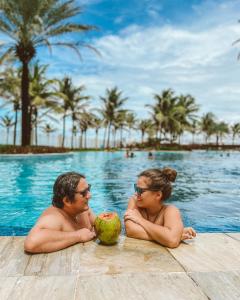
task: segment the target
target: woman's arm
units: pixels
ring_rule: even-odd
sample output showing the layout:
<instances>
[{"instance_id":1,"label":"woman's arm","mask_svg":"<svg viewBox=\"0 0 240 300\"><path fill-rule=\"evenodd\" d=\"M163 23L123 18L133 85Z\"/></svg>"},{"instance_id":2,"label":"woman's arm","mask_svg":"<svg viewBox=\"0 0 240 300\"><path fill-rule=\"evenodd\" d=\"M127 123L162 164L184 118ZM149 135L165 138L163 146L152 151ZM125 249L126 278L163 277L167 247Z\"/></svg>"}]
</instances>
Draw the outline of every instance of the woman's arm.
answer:
<instances>
[{"instance_id":1,"label":"woman's arm","mask_svg":"<svg viewBox=\"0 0 240 300\"><path fill-rule=\"evenodd\" d=\"M139 213L140 214L135 203L136 199L136 195L133 195L130 199L128 205L127 211L126 211L124 219L126 234L129 237L139 239L148 240L152 240L152 239L142 226L138 224L127 218L129 210L137 210Z\"/></svg>"},{"instance_id":2,"label":"woman's arm","mask_svg":"<svg viewBox=\"0 0 240 300\"><path fill-rule=\"evenodd\" d=\"M181 241L182 234L183 230L183 226L180 213L176 207L172 206L168 206L164 213L164 224L163 226L155 224L143 218L136 210L128 211L126 219L130 220L143 227L145 231L151 238L153 240L161 244L170 248L174 248L178 246Z\"/></svg>"}]
</instances>

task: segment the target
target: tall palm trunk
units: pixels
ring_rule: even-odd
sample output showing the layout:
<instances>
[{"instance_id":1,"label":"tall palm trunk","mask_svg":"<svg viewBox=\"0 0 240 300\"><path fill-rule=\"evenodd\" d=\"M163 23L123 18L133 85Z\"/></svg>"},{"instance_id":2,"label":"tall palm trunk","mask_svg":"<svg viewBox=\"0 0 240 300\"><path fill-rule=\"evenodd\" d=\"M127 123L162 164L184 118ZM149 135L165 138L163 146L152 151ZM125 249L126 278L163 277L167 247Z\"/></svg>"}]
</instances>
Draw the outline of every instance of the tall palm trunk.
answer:
<instances>
[{"instance_id":1,"label":"tall palm trunk","mask_svg":"<svg viewBox=\"0 0 240 300\"><path fill-rule=\"evenodd\" d=\"M105 148L106 135L107 131L107 125L104 129L103 143L103 148Z\"/></svg>"},{"instance_id":2,"label":"tall palm trunk","mask_svg":"<svg viewBox=\"0 0 240 300\"><path fill-rule=\"evenodd\" d=\"M108 131L107 145L107 147L108 149L110 144L110 140L111 126L111 122L109 122Z\"/></svg>"},{"instance_id":3,"label":"tall palm trunk","mask_svg":"<svg viewBox=\"0 0 240 300\"><path fill-rule=\"evenodd\" d=\"M30 107L29 86L29 73L28 62L23 61L22 64L22 70L21 87L21 91L22 111L22 133L21 140L22 146L26 146L30 145L31 135L31 120Z\"/></svg>"},{"instance_id":4,"label":"tall palm trunk","mask_svg":"<svg viewBox=\"0 0 240 300\"><path fill-rule=\"evenodd\" d=\"M83 132L80 128L80 133L79 144L79 148L82 149L83 145Z\"/></svg>"},{"instance_id":5,"label":"tall palm trunk","mask_svg":"<svg viewBox=\"0 0 240 300\"><path fill-rule=\"evenodd\" d=\"M18 115L18 111L16 108L15 113L15 117L14 126L14 130L13 143L15 147L16 144L16 135L17 129Z\"/></svg>"},{"instance_id":6,"label":"tall palm trunk","mask_svg":"<svg viewBox=\"0 0 240 300\"><path fill-rule=\"evenodd\" d=\"M123 128L121 125L120 130L120 148L124 147L123 146Z\"/></svg>"},{"instance_id":7,"label":"tall palm trunk","mask_svg":"<svg viewBox=\"0 0 240 300\"><path fill-rule=\"evenodd\" d=\"M85 135L84 143L85 145L84 147L86 150L87 146L87 131L86 129L84 133Z\"/></svg>"},{"instance_id":8,"label":"tall palm trunk","mask_svg":"<svg viewBox=\"0 0 240 300\"><path fill-rule=\"evenodd\" d=\"M38 113L36 107L35 109L35 113L34 111L35 115L35 144L37 147L38 143L38 124L37 126L38 122Z\"/></svg>"},{"instance_id":9,"label":"tall palm trunk","mask_svg":"<svg viewBox=\"0 0 240 300\"><path fill-rule=\"evenodd\" d=\"M7 130L6 143L8 146L9 134L9 127L7 127L6 130Z\"/></svg>"},{"instance_id":10,"label":"tall palm trunk","mask_svg":"<svg viewBox=\"0 0 240 300\"><path fill-rule=\"evenodd\" d=\"M62 141L62 146L61 144L62 148L64 148L65 138L65 129L66 119L65 121L66 117L66 115L64 112L63 121L63 126Z\"/></svg>"},{"instance_id":11,"label":"tall palm trunk","mask_svg":"<svg viewBox=\"0 0 240 300\"><path fill-rule=\"evenodd\" d=\"M48 146L50 146L50 133L47 133Z\"/></svg>"},{"instance_id":12,"label":"tall palm trunk","mask_svg":"<svg viewBox=\"0 0 240 300\"><path fill-rule=\"evenodd\" d=\"M98 149L98 129L95 130L96 135L95 140L95 148Z\"/></svg>"},{"instance_id":13,"label":"tall palm trunk","mask_svg":"<svg viewBox=\"0 0 240 300\"><path fill-rule=\"evenodd\" d=\"M73 131L73 127L72 129L71 142L71 149L73 149L73 135L74 137Z\"/></svg>"},{"instance_id":14,"label":"tall palm trunk","mask_svg":"<svg viewBox=\"0 0 240 300\"><path fill-rule=\"evenodd\" d=\"M196 134L192 133L192 144L194 144L195 140L195 135Z\"/></svg>"},{"instance_id":15,"label":"tall palm trunk","mask_svg":"<svg viewBox=\"0 0 240 300\"><path fill-rule=\"evenodd\" d=\"M113 146L115 149L116 143L116 136L117 130L114 129L113 132Z\"/></svg>"},{"instance_id":16,"label":"tall palm trunk","mask_svg":"<svg viewBox=\"0 0 240 300\"><path fill-rule=\"evenodd\" d=\"M142 129L141 134L141 143L143 143L144 139L144 131Z\"/></svg>"}]
</instances>

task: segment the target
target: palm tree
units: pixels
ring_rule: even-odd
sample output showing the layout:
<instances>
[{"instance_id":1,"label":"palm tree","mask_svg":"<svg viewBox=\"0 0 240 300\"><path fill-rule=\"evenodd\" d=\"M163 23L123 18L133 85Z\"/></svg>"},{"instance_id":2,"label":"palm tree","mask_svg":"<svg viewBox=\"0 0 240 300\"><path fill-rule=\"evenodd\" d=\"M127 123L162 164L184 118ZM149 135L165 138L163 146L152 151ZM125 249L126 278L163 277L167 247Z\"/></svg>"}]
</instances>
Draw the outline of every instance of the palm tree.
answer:
<instances>
[{"instance_id":1,"label":"palm tree","mask_svg":"<svg viewBox=\"0 0 240 300\"><path fill-rule=\"evenodd\" d=\"M2 79L0 82L0 95L5 101L5 102L0 108L4 107L5 105L12 104L13 106L13 110L15 114L14 126L13 139L13 144L16 145L16 138L18 119L18 112L20 109L20 97L21 93L20 88L20 83L21 67L16 70L12 68L8 68L3 72L0 75Z\"/></svg>"},{"instance_id":2,"label":"palm tree","mask_svg":"<svg viewBox=\"0 0 240 300\"><path fill-rule=\"evenodd\" d=\"M138 128L141 132L141 140L142 144L144 142L144 138L145 134L147 131L149 129L153 127L153 124L151 120L147 119L145 120L141 120L139 124L138 123Z\"/></svg>"},{"instance_id":3,"label":"palm tree","mask_svg":"<svg viewBox=\"0 0 240 300\"><path fill-rule=\"evenodd\" d=\"M78 130L76 125L75 124L72 128L72 136L71 147L73 150L74 147L74 143L75 145L74 141L77 135Z\"/></svg>"},{"instance_id":4,"label":"palm tree","mask_svg":"<svg viewBox=\"0 0 240 300\"><path fill-rule=\"evenodd\" d=\"M65 46L75 50L79 54L78 46L83 45L81 42L56 41L58 37L68 33L89 31L95 28L92 26L78 24L74 22L70 22L69 19L78 15L81 13L81 8L75 4L73 0L34 0L2 0L0 3L1 16L0 14L0 31L10 38L11 41L1 45L3 52L0 62L13 54L20 62L22 66L21 87L22 130L22 146L30 145L31 133L30 96L29 98L29 64L36 55L38 46L47 46L50 50L52 46Z\"/></svg>"},{"instance_id":5,"label":"palm tree","mask_svg":"<svg viewBox=\"0 0 240 300\"><path fill-rule=\"evenodd\" d=\"M81 134L80 139L80 148L82 148L83 144L83 137L84 139L84 147L86 150L87 146L87 130L91 127L93 127L93 123L94 115L91 113L86 111L82 111L78 116L78 120Z\"/></svg>"},{"instance_id":6,"label":"palm tree","mask_svg":"<svg viewBox=\"0 0 240 300\"><path fill-rule=\"evenodd\" d=\"M130 112L126 114L126 125L128 128L129 132L129 136L128 137L131 144L131 130L135 128L136 122L137 122L136 117L134 113L130 113Z\"/></svg>"},{"instance_id":7,"label":"palm tree","mask_svg":"<svg viewBox=\"0 0 240 300\"><path fill-rule=\"evenodd\" d=\"M199 123L195 118L190 125L191 126L187 126L187 130L192 134L192 144L196 143L195 142L195 136L198 132L198 127Z\"/></svg>"},{"instance_id":8,"label":"palm tree","mask_svg":"<svg viewBox=\"0 0 240 300\"><path fill-rule=\"evenodd\" d=\"M103 103L103 107L98 111L102 114L102 117L106 120L107 124L108 135L107 140L107 148L109 148L110 144L110 138L111 128L115 119L116 119L118 113L125 110L121 109L121 108L124 103L127 99L128 98L122 98L122 92L118 91L118 87L114 87L114 88L106 90L106 96L104 97L100 97Z\"/></svg>"},{"instance_id":9,"label":"palm tree","mask_svg":"<svg viewBox=\"0 0 240 300\"><path fill-rule=\"evenodd\" d=\"M56 94L51 89L56 80L46 79L45 75L48 65L42 65L41 67L37 61L32 67L29 74L30 82L29 90L30 98L30 106L31 124L34 128L35 140L35 145L39 144L38 143L38 128L39 118L48 115L52 110L56 109L57 101L52 98ZM45 109L44 113L40 117L39 114L39 109Z\"/></svg>"},{"instance_id":10,"label":"palm tree","mask_svg":"<svg viewBox=\"0 0 240 300\"><path fill-rule=\"evenodd\" d=\"M49 124L45 124L44 128L43 126L42 128L43 132L47 134L48 146L50 145L50 134L55 131L56 131L56 129L50 126L52 125Z\"/></svg>"},{"instance_id":11,"label":"palm tree","mask_svg":"<svg viewBox=\"0 0 240 300\"><path fill-rule=\"evenodd\" d=\"M98 136L99 128L100 130L103 124L103 120L98 117L99 116L93 115L92 122L92 126L95 130L95 148L98 149Z\"/></svg>"},{"instance_id":12,"label":"palm tree","mask_svg":"<svg viewBox=\"0 0 240 300\"><path fill-rule=\"evenodd\" d=\"M236 124L232 125L231 129L232 133L232 143L234 146L236 136L239 135L240 135L240 123L234 123Z\"/></svg>"},{"instance_id":13,"label":"palm tree","mask_svg":"<svg viewBox=\"0 0 240 300\"><path fill-rule=\"evenodd\" d=\"M219 143L219 139L220 140L222 144L223 141L222 140L224 136L225 135L229 133L228 123L227 125L225 122L221 122L219 123L215 123L213 129L213 131L216 136L216 145L220 144Z\"/></svg>"},{"instance_id":14,"label":"palm tree","mask_svg":"<svg viewBox=\"0 0 240 300\"><path fill-rule=\"evenodd\" d=\"M205 141L207 143L210 136L214 134L214 128L216 123L215 122L215 115L210 112L202 116L200 123L200 127L202 132L204 132L206 136Z\"/></svg>"},{"instance_id":15,"label":"palm tree","mask_svg":"<svg viewBox=\"0 0 240 300\"><path fill-rule=\"evenodd\" d=\"M65 141L66 122L66 118L71 115L72 121L72 130L75 125L75 123L78 119L79 113L80 113L84 110L86 106L86 102L81 103L82 101L87 100L91 97L87 96L82 96L82 92L85 88L83 85L78 87L75 87L72 82L71 78L65 76L62 80L58 80L58 86L55 90L56 94L56 96L62 100L62 103L60 104L58 108L58 112L63 113L63 119L62 142L62 147L64 147ZM73 139L73 135L72 134L71 143L72 144Z\"/></svg>"},{"instance_id":16,"label":"palm tree","mask_svg":"<svg viewBox=\"0 0 240 300\"><path fill-rule=\"evenodd\" d=\"M127 116L127 114L128 110L120 110L116 115L114 122L114 131L115 137L116 139L116 135L118 128L120 131L120 148L124 147L123 146L123 132L127 126L126 120ZM115 142L114 143L115 145Z\"/></svg>"},{"instance_id":17,"label":"palm tree","mask_svg":"<svg viewBox=\"0 0 240 300\"><path fill-rule=\"evenodd\" d=\"M6 143L8 146L9 134L10 129L14 124L12 117L10 117L7 115L3 117L1 117L1 122L0 124L1 126L6 128Z\"/></svg>"},{"instance_id":18,"label":"palm tree","mask_svg":"<svg viewBox=\"0 0 240 300\"><path fill-rule=\"evenodd\" d=\"M75 125L75 123L82 115L82 114L87 106L87 103L83 101L91 99L89 98L91 97L82 95L82 91L86 88L83 85L78 87L74 87L71 83L70 86L69 92L67 95L69 104L70 104L71 117L72 121L72 130L71 147L73 147L73 129Z\"/></svg>"},{"instance_id":19,"label":"palm tree","mask_svg":"<svg viewBox=\"0 0 240 300\"><path fill-rule=\"evenodd\" d=\"M161 141L161 136L163 132L165 137L168 130L168 125L169 121L167 120L169 113L169 112L175 105L177 101L177 97L174 96L174 91L171 89L165 89L167 90L163 90L161 94L154 94L154 98L156 102L154 105L146 105L148 108L149 106L152 111L150 113L153 119L156 130L156 138L159 138Z\"/></svg>"},{"instance_id":20,"label":"palm tree","mask_svg":"<svg viewBox=\"0 0 240 300\"><path fill-rule=\"evenodd\" d=\"M182 123L183 123L186 125L190 125L192 121L193 121L197 118L196 117L195 113L199 110L199 106L195 103L195 98L188 94L189 95L181 95L178 97L178 101L177 105L184 107L185 111L183 117Z\"/></svg>"}]
</instances>

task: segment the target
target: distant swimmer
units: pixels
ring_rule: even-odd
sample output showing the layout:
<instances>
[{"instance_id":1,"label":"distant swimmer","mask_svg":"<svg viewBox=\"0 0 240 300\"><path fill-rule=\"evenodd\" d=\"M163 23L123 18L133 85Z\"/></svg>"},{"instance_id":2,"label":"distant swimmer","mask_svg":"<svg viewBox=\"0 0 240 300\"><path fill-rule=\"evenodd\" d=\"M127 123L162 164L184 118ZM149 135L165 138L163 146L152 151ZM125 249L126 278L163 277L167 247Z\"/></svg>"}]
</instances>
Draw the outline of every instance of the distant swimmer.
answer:
<instances>
[{"instance_id":1,"label":"distant swimmer","mask_svg":"<svg viewBox=\"0 0 240 300\"><path fill-rule=\"evenodd\" d=\"M151 159L153 159L153 153L150 151L148 154L148 158Z\"/></svg>"},{"instance_id":2,"label":"distant swimmer","mask_svg":"<svg viewBox=\"0 0 240 300\"><path fill-rule=\"evenodd\" d=\"M130 155L131 158L135 157L135 155L132 151Z\"/></svg>"},{"instance_id":3,"label":"distant swimmer","mask_svg":"<svg viewBox=\"0 0 240 300\"><path fill-rule=\"evenodd\" d=\"M129 150L126 150L125 157L128 158L129 158L130 154L129 156Z\"/></svg>"}]
</instances>

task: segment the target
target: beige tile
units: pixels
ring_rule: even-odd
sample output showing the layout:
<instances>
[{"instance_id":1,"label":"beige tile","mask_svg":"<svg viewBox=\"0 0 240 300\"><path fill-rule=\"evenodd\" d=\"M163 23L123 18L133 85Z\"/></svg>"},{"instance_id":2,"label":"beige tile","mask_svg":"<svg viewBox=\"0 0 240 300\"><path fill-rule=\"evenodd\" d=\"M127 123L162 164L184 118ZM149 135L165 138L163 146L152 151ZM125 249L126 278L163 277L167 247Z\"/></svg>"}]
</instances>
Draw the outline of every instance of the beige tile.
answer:
<instances>
[{"instance_id":1,"label":"beige tile","mask_svg":"<svg viewBox=\"0 0 240 300\"><path fill-rule=\"evenodd\" d=\"M43 277L33 276L23 276L18 278L16 282L14 287L9 294L8 299L13 300L43 300L47 299L56 300L64 300L68 299L69 300L74 299L75 290L77 279L77 277L73 276L47 276ZM6 299L5 297L0 299Z\"/></svg>"},{"instance_id":2,"label":"beige tile","mask_svg":"<svg viewBox=\"0 0 240 300\"><path fill-rule=\"evenodd\" d=\"M227 233L225 234L233 238L234 239L238 240L239 242L240 240L240 233Z\"/></svg>"},{"instance_id":3,"label":"beige tile","mask_svg":"<svg viewBox=\"0 0 240 300\"><path fill-rule=\"evenodd\" d=\"M18 277L0 277L0 299L4 300L7 299L12 299L8 297L14 291L14 287L18 279Z\"/></svg>"},{"instance_id":4,"label":"beige tile","mask_svg":"<svg viewBox=\"0 0 240 300\"><path fill-rule=\"evenodd\" d=\"M25 240L21 237L14 237L8 239L6 244L4 248L2 249L0 257L0 276L19 276L24 274L24 271L28 263L29 257L29 256L24 253L23 245ZM4 240L5 244L6 240Z\"/></svg>"},{"instance_id":5,"label":"beige tile","mask_svg":"<svg viewBox=\"0 0 240 300\"><path fill-rule=\"evenodd\" d=\"M137 300L147 299L150 300L177 300L207 300L207 298L195 283L184 273L181 273L145 273L125 274L110 276L106 275L98 276L92 276L88 278L79 277L76 292L76 299L87 300L103 299L112 300Z\"/></svg>"},{"instance_id":6,"label":"beige tile","mask_svg":"<svg viewBox=\"0 0 240 300\"><path fill-rule=\"evenodd\" d=\"M221 234L199 234L195 240L188 244L181 244L178 248L174 249L169 249L170 252L183 267L186 271L190 272L223 271L240 270L240 249L239 242L228 236L220 233Z\"/></svg>"},{"instance_id":7,"label":"beige tile","mask_svg":"<svg viewBox=\"0 0 240 300\"><path fill-rule=\"evenodd\" d=\"M78 244L74 246L58 252L48 254L34 255L31 257L25 271L25 275L58 275L77 274L83 276L89 276L99 274L116 274L136 272L148 272L152 271L161 272L180 272L184 270L182 268L178 263L167 250L167 249L157 244L151 242L143 241L122 237L119 242L119 243L113 246L107 246L101 245L96 242L91 242L83 244Z\"/></svg>"},{"instance_id":8,"label":"beige tile","mask_svg":"<svg viewBox=\"0 0 240 300\"><path fill-rule=\"evenodd\" d=\"M189 274L193 279L200 287L208 297L212 300L240 300L240 271L236 271L234 272L218 272L200 273L198 272Z\"/></svg>"}]
</instances>

